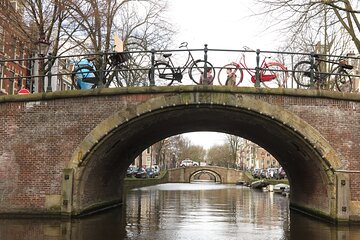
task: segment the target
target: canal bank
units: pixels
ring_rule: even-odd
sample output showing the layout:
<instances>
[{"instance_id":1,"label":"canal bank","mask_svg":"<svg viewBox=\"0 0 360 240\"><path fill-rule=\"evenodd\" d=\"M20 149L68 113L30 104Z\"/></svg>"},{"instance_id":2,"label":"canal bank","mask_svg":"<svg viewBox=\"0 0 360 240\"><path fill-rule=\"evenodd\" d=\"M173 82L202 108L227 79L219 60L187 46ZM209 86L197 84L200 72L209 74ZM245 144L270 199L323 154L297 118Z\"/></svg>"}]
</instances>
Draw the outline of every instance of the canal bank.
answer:
<instances>
[{"instance_id":1,"label":"canal bank","mask_svg":"<svg viewBox=\"0 0 360 240\"><path fill-rule=\"evenodd\" d=\"M132 177L128 177L124 178L124 192L126 195L128 191L132 189L144 187L151 186L159 184L168 183L168 171L162 171L159 176L158 176L154 178L144 178L146 179Z\"/></svg>"}]
</instances>

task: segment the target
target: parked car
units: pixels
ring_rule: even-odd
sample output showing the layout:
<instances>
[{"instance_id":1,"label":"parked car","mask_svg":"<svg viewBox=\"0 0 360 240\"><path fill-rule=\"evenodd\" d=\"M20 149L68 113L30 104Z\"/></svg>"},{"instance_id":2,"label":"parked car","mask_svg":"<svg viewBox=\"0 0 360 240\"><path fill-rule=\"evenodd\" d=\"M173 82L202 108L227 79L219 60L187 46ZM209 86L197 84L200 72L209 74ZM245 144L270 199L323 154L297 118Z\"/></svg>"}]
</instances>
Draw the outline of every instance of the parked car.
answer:
<instances>
[{"instance_id":1,"label":"parked car","mask_svg":"<svg viewBox=\"0 0 360 240\"><path fill-rule=\"evenodd\" d=\"M137 167L133 166L129 166L127 170L126 177L133 177L137 171L138 169Z\"/></svg>"},{"instance_id":2,"label":"parked car","mask_svg":"<svg viewBox=\"0 0 360 240\"><path fill-rule=\"evenodd\" d=\"M266 177L269 178L275 178L276 174L277 174L278 170L277 168L268 168L267 171Z\"/></svg>"},{"instance_id":3,"label":"parked car","mask_svg":"<svg viewBox=\"0 0 360 240\"><path fill-rule=\"evenodd\" d=\"M146 173L147 173L147 177L152 178L156 177L155 176L155 173L153 168L149 167L145 169Z\"/></svg>"},{"instance_id":4,"label":"parked car","mask_svg":"<svg viewBox=\"0 0 360 240\"><path fill-rule=\"evenodd\" d=\"M280 167L275 175L275 178L278 179L283 179L287 177L286 174L285 170L281 167Z\"/></svg>"},{"instance_id":5,"label":"parked car","mask_svg":"<svg viewBox=\"0 0 360 240\"><path fill-rule=\"evenodd\" d=\"M267 170L265 169L261 169L260 172L260 178L267 178Z\"/></svg>"},{"instance_id":6,"label":"parked car","mask_svg":"<svg viewBox=\"0 0 360 240\"><path fill-rule=\"evenodd\" d=\"M187 160L183 160L180 164L180 167L197 166L199 166L199 163L195 161L189 159L185 159Z\"/></svg>"},{"instance_id":7,"label":"parked car","mask_svg":"<svg viewBox=\"0 0 360 240\"><path fill-rule=\"evenodd\" d=\"M140 168L139 168L135 174L135 177L138 178L147 178L147 175L146 170L142 167Z\"/></svg>"},{"instance_id":8,"label":"parked car","mask_svg":"<svg viewBox=\"0 0 360 240\"><path fill-rule=\"evenodd\" d=\"M257 168L254 168L252 172L252 176L255 178L260 178L261 176L260 177L261 169Z\"/></svg>"},{"instance_id":9,"label":"parked car","mask_svg":"<svg viewBox=\"0 0 360 240\"><path fill-rule=\"evenodd\" d=\"M156 176L160 175L160 167L157 165L153 165L153 167L155 175Z\"/></svg>"}]
</instances>

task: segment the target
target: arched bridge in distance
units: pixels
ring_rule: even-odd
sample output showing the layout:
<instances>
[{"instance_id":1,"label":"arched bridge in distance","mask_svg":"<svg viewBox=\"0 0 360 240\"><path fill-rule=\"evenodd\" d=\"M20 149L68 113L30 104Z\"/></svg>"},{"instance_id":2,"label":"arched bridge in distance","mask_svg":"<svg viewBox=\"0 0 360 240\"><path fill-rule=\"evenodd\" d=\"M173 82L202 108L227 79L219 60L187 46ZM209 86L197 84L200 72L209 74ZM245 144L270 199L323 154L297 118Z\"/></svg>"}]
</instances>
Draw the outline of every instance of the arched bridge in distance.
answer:
<instances>
[{"instance_id":1,"label":"arched bridge in distance","mask_svg":"<svg viewBox=\"0 0 360 240\"><path fill-rule=\"evenodd\" d=\"M126 170L136 156L156 142L167 137L185 132L200 131L214 131L236 135L250 140L265 148L275 157L286 170L291 187L290 207L335 221L360 221L360 163L359 159L360 129L360 96L356 94L312 90L241 88L214 86L180 86L176 87L153 87L106 89L97 89L85 91L72 91L16 96L0 96L0 210L2 214L45 214L74 216L122 203L123 195L123 183Z\"/></svg>"},{"instance_id":2,"label":"arched bridge in distance","mask_svg":"<svg viewBox=\"0 0 360 240\"><path fill-rule=\"evenodd\" d=\"M217 183L234 184L239 181L250 181L246 176L243 171L238 170L230 168L221 167L215 166L194 166L192 167L184 167L176 168L168 170L168 182L173 183L187 183L198 180L200 176L200 180L203 175L207 176L207 179Z\"/></svg>"}]
</instances>

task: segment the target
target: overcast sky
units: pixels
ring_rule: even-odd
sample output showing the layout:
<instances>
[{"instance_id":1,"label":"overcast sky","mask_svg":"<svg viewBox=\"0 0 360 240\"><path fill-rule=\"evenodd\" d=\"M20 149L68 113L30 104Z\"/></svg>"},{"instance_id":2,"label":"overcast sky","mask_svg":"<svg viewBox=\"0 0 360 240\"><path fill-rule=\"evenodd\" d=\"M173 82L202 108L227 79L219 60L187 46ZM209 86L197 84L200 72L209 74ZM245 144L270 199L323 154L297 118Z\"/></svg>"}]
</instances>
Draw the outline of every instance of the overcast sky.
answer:
<instances>
[{"instance_id":1,"label":"overcast sky","mask_svg":"<svg viewBox=\"0 0 360 240\"><path fill-rule=\"evenodd\" d=\"M275 50L279 42L279 34L271 28L270 21L263 16L255 16L258 5L254 4L254 0L223 0L219 1L199 0L168 0L169 6L169 16L174 23L178 26L179 32L177 38L179 43L185 41L189 42L189 46L196 48L202 47L206 43L211 48L234 49L241 49L244 45L254 49L258 48L262 50Z\"/></svg>"},{"instance_id":2,"label":"overcast sky","mask_svg":"<svg viewBox=\"0 0 360 240\"><path fill-rule=\"evenodd\" d=\"M279 34L269 28L268 20L261 16L254 17L255 6L252 0L223 0L219 1L199 0L168 0L169 6L169 18L175 25L178 30L178 34L175 40L176 47L185 41L189 43L189 47L194 49L203 48L204 44L208 44L208 48L217 49L233 49L241 50L243 46L247 46L253 49L270 50L275 51L280 43L279 38ZM200 133L193 133L185 134L185 137L189 138L193 144L200 145L209 148L213 145L223 144L225 138L225 134L220 134L209 132L204 132ZM217 54L209 51L209 60L213 65L222 66L229 61L236 60L236 56L222 52Z\"/></svg>"}]
</instances>

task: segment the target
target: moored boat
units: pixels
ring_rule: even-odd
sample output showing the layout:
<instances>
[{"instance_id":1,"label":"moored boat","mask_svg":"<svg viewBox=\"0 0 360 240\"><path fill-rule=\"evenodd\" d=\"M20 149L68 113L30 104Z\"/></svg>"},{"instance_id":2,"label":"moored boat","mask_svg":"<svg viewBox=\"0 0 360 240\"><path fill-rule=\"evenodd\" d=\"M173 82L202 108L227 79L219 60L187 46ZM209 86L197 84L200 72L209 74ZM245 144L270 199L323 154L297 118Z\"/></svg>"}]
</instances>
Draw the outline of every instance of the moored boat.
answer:
<instances>
[{"instance_id":1,"label":"moored boat","mask_svg":"<svg viewBox=\"0 0 360 240\"><path fill-rule=\"evenodd\" d=\"M274 185L273 191L276 193L281 193L285 191L288 191L290 188L291 187L287 184L278 184Z\"/></svg>"},{"instance_id":2,"label":"moored boat","mask_svg":"<svg viewBox=\"0 0 360 240\"><path fill-rule=\"evenodd\" d=\"M268 183L263 180L257 180L259 181L255 181L251 183L250 187L253 188L257 188L262 189L262 188L267 186L270 184Z\"/></svg>"}]
</instances>

